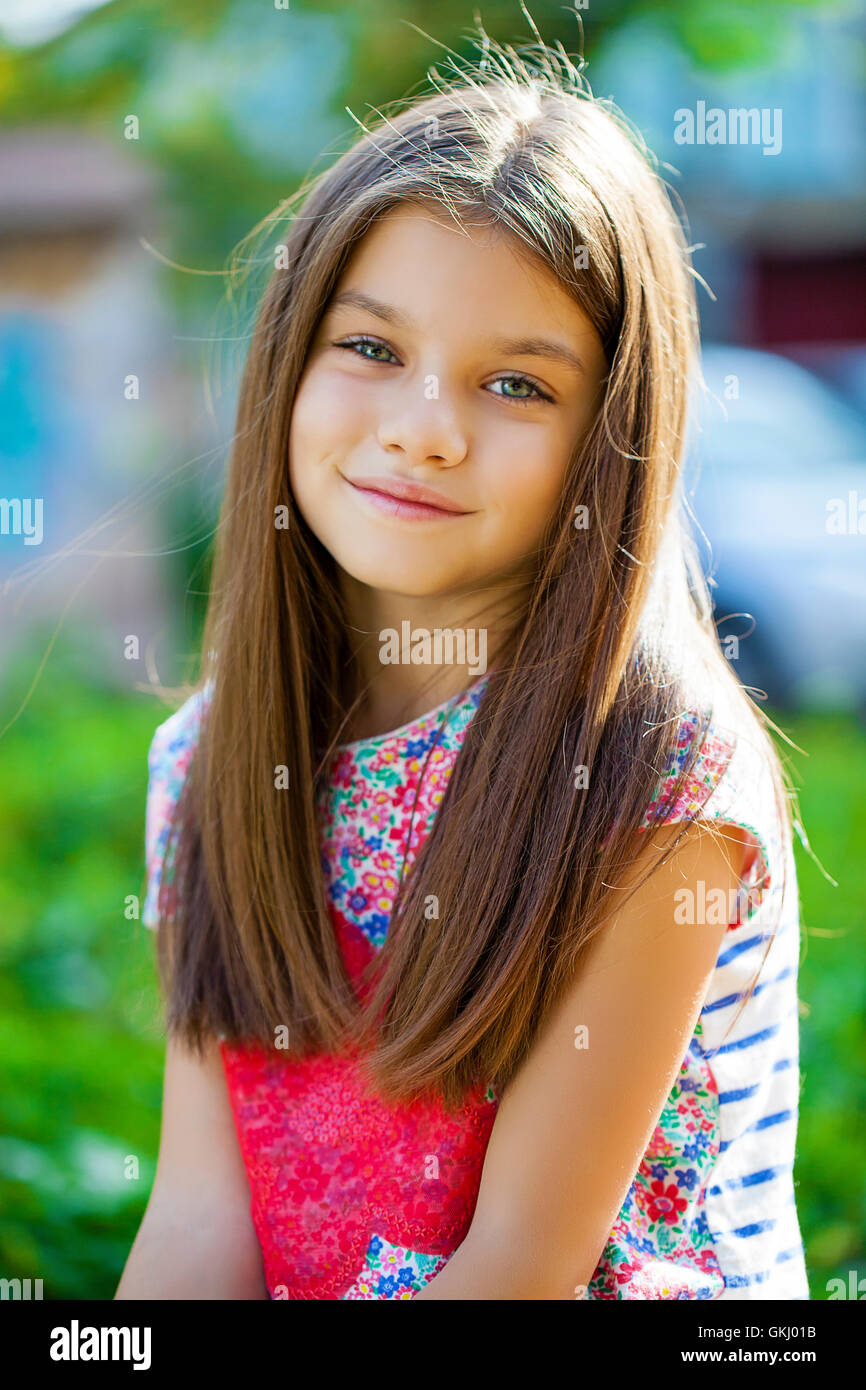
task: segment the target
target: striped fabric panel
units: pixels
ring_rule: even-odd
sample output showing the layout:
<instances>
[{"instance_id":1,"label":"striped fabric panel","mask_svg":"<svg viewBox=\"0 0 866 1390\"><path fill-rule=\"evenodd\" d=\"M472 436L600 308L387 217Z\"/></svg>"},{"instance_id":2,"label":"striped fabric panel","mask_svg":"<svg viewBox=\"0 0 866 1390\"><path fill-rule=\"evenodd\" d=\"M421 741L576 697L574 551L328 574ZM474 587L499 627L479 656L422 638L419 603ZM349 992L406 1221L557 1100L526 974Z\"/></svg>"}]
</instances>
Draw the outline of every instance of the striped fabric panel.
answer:
<instances>
[{"instance_id":1,"label":"striped fabric panel","mask_svg":"<svg viewBox=\"0 0 866 1390\"><path fill-rule=\"evenodd\" d=\"M758 982L735 1025L730 1028L762 958L773 913L779 910L775 883L750 921L734 933L732 943L725 942L702 1011L702 1048L719 1090L720 1150L706 1191L706 1216L726 1285L722 1299L809 1299L804 1254L797 1216L793 1172L799 1099L799 1015L796 986L799 945L797 916L790 908L797 898L796 874L791 850L785 904Z\"/></svg>"}]
</instances>

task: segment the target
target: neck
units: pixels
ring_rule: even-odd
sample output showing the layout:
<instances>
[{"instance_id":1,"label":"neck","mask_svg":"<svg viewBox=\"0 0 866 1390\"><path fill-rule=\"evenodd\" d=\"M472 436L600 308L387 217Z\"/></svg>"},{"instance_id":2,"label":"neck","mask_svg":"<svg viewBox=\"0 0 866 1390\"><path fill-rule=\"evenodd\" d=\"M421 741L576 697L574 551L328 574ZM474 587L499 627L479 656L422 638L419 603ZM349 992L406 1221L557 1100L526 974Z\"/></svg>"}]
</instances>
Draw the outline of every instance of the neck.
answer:
<instances>
[{"instance_id":1,"label":"neck","mask_svg":"<svg viewBox=\"0 0 866 1390\"><path fill-rule=\"evenodd\" d=\"M509 629L522 596L521 587L515 580L510 585L447 596L407 596L374 589L344 574L341 581L353 652L358 667L363 698L344 741L376 736L408 723L469 688L490 669L501 641Z\"/></svg>"}]
</instances>

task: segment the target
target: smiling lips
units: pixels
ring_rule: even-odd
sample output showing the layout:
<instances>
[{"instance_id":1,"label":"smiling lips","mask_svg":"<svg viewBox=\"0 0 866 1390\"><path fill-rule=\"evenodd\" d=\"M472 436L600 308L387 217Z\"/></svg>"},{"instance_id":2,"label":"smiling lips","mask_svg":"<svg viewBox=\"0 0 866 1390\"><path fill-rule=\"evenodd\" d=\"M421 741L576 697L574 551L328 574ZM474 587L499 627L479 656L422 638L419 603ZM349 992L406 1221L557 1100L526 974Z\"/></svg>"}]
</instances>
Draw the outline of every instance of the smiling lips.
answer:
<instances>
[{"instance_id":1,"label":"smiling lips","mask_svg":"<svg viewBox=\"0 0 866 1390\"><path fill-rule=\"evenodd\" d=\"M367 476L353 479L345 479L355 490L364 494L376 508L390 515L406 519L442 519L469 514L446 497L425 486L392 476Z\"/></svg>"}]
</instances>

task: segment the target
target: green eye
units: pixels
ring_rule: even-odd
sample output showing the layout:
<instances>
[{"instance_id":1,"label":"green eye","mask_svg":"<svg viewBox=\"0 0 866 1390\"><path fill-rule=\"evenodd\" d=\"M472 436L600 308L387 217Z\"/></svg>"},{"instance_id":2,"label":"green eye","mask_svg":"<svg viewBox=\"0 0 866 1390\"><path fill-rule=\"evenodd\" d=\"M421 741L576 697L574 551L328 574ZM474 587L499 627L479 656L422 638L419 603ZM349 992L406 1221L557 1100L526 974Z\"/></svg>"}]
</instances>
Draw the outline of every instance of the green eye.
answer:
<instances>
[{"instance_id":1,"label":"green eye","mask_svg":"<svg viewBox=\"0 0 866 1390\"><path fill-rule=\"evenodd\" d=\"M380 350L393 356L390 349L383 343L373 338L361 336L337 342L333 345L353 352L357 348L369 347ZM355 354L367 360L377 361L385 359L370 356L364 352L356 352Z\"/></svg>"},{"instance_id":2,"label":"green eye","mask_svg":"<svg viewBox=\"0 0 866 1390\"><path fill-rule=\"evenodd\" d=\"M365 360L387 362L389 358L396 361L395 355L387 345L379 340L366 335L359 335L352 338L336 341L331 345L351 352ZM529 388L531 395L513 395L506 391L496 392L501 398L520 405L529 405L541 401L552 403L552 397L543 391L532 379L520 374L511 373L496 379L496 383L515 382ZM363 351L368 348L387 354L387 357L375 356Z\"/></svg>"},{"instance_id":3,"label":"green eye","mask_svg":"<svg viewBox=\"0 0 866 1390\"><path fill-rule=\"evenodd\" d=\"M512 395L505 391L496 393L502 395L504 399L521 404L529 404L539 400L550 402L552 398L540 389L532 379L516 374L510 374L496 379L497 382L517 382L529 387L533 394L521 396Z\"/></svg>"}]
</instances>

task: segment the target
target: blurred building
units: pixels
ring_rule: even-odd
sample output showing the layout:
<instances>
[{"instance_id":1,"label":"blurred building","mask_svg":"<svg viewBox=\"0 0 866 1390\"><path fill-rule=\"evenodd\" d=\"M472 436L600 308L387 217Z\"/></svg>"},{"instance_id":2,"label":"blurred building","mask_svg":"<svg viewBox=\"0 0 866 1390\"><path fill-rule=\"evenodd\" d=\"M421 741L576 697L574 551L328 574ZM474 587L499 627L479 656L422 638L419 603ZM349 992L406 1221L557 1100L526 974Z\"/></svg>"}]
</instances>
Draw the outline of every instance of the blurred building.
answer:
<instances>
[{"instance_id":1,"label":"blurred building","mask_svg":"<svg viewBox=\"0 0 866 1390\"><path fill-rule=\"evenodd\" d=\"M661 170L686 203L693 243L702 244L693 262L718 298L713 302L703 289L699 295L705 334L711 338L788 352L821 344L846 349L866 344L866 93L862 74L866 20L862 8L845 10L790 8L762 17L769 58L727 73L696 68L661 22L648 15L613 32L589 74L596 95L612 95L645 136L651 148L679 174ZM711 140L706 117L715 109L767 112L768 133L778 126L778 150L755 143ZM681 142L684 132L676 112L694 111L696 124L693 143Z\"/></svg>"},{"instance_id":2,"label":"blurred building","mask_svg":"<svg viewBox=\"0 0 866 1390\"><path fill-rule=\"evenodd\" d=\"M35 619L59 621L72 597L64 623L85 623L104 675L129 685L142 669L123 659L122 641L129 633L138 635L143 649L170 622L161 561L144 558L102 558L93 553L111 548L150 553L162 545L151 507L144 499L121 526L100 523L152 475L161 471L186 433L182 425L185 388L180 377L172 323L156 287L161 267L138 238L158 238L158 185L135 151L84 129L42 126L6 131L0 145L0 499L42 499L42 540L28 545L21 534L0 534L0 585L13 581L1 597L0 660Z\"/></svg>"},{"instance_id":3,"label":"blurred building","mask_svg":"<svg viewBox=\"0 0 866 1390\"><path fill-rule=\"evenodd\" d=\"M712 578L720 636L742 639L729 644L740 678L776 703L866 709L866 538L850 522L844 535L828 525L829 513L843 503L852 514L866 496L866 100L863 63L866 22L861 4L856 8L779 8L755 18L753 62L736 53L736 70L695 66L661 15L644 14L612 32L588 73L595 95L613 97L659 159L659 171L686 212L694 269L710 288L697 284L708 399L696 399L693 440L687 463L688 497L702 537L705 567ZM724 35L702 35L723 57Z\"/></svg>"}]
</instances>

